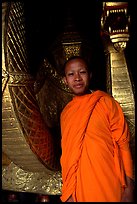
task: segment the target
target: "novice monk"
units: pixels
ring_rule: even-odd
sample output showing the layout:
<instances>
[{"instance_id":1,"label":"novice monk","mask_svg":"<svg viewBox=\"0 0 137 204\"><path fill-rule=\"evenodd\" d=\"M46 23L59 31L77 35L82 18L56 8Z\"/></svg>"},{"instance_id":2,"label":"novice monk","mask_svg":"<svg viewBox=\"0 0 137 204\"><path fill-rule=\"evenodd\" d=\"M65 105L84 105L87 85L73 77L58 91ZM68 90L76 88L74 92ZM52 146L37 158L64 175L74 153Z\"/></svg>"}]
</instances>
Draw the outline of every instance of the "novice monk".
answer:
<instances>
[{"instance_id":1,"label":"novice monk","mask_svg":"<svg viewBox=\"0 0 137 204\"><path fill-rule=\"evenodd\" d=\"M68 87L73 92L75 97L66 106L62 112L61 117L61 131L62 137L61 141L62 151L61 159L62 175L62 179L63 183L62 188L62 194L61 198L62 202L123 202L129 202L133 201L133 166L129 144L130 135L127 123L125 120L122 110L118 102L110 95L100 90L94 91L89 90L89 83L91 76L86 62L80 57L71 57L66 63L64 68L65 74L64 80Z\"/></svg>"}]
</instances>

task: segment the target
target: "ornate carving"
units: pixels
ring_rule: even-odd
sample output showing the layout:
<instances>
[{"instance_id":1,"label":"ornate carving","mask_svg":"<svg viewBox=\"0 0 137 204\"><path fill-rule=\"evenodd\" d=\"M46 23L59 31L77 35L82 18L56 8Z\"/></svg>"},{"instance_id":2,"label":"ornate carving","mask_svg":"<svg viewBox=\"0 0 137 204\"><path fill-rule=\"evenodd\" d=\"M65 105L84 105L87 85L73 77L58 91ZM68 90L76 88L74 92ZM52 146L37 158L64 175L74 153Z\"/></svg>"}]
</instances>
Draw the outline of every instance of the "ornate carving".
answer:
<instances>
[{"instance_id":1,"label":"ornate carving","mask_svg":"<svg viewBox=\"0 0 137 204\"><path fill-rule=\"evenodd\" d=\"M103 2L103 14L101 19L101 23L102 29L103 30L110 36L111 41L113 44L115 49L118 51L122 52L126 47L127 43L129 40L129 36L128 29L130 21L130 17L128 14L128 3L126 2Z\"/></svg>"},{"instance_id":2,"label":"ornate carving","mask_svg":"<svg viewBox=\"0 0 137 204\"><path fill-rule=\"evenodd\" d=\"M135 103L133 86L133 82L130 76L125 57L124 50L126 47L130 34L128 30L128 28L130 20L130 16L128 14L128 3L126 2L104 2L103 5L103 11L101 21L102 29L101 33L102 39L104 46L104 50L106 54L107 80L107 88L108 92L112 94L114 97L120 104L123 109L123 111L128 122L131 134L131 149L133 154L133 158L134 158L135 148Z\"/></svg>"},{"instance_id":3,"label":"ornate carving","mask_svg":"<svg viewBox=\"0 0 137 204\"><path fill-rule=\"evenodd\" d=\"M3 51L2 59L3 71L3 87L2 110L2 147L4 154L6 154L10 160L16 164L22 171L35 172L39 172L38 174L44 171L47 176L50 174L51 177L59 168L59 161L55 158L54 143L53 138L51 133L43 119L34 93L34 86L33 88L34 81L32 77L29 73L29 68L27 54L25 35L24 13L23 2L6 2L2 4L3 8L3 23L2 25L4 30L2 39ZM11 190L12 183L7 182L7 184L3 181L3 189ZM24 188L23 184L19 191L28 191ZM8 176L13 177L12 173L8 172ZM15 188L13 190L19 190L19 186ZM35 187L36 183L33 183L33 187L31 190ZM3 171L6 167L5 165ZM13 180L11 178L10 182Z\"/></svg>"}]
</instances>

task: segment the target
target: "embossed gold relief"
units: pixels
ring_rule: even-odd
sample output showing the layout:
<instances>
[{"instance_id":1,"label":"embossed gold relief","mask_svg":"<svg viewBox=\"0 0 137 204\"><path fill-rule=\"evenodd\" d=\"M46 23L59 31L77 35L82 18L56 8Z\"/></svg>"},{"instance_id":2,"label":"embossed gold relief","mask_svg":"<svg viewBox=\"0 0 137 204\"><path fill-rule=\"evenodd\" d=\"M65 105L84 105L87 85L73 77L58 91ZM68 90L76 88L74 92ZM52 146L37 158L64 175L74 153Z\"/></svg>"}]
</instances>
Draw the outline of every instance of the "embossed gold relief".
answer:
<instances>
[{"instance_id":1,"label":"embossed gold relief","mask_svg":"<svg viewBox=\"0 0 137 204\"><path fill-rule=\"evenodd\" d=\"M20 168L12 162L5 168L3 167L2 171L3 173L2 177L3 189L5 189L22 192L30 192L43 194L52 195L60 195L61 193L61 182L62 184L61 173L59 172L53 172L50 174L48 174L45 172L44 171L40 173L38 172L32 172L26 171Z\"/></svg>"},{"instance_id":2,"label":"embossed gold relief","mask_svg":"<svg viewBox=\"0 0 137 204\"><path fill-rule=\"evenodd\" d=\"M63 47L66 54L66 59L68 59L72 56L76 56L80 55L80 44L82 43L77 44L71 43L74 45L69 44L71 45L68 45L64 44Z\"/></svg>"},{"instance_id":3,"label":"embossed gold relief","mask_svg":"<svg viewBox=\"0 0 137 204\"><path fill-rule=\"evenodd\" d=\"M5 37L5 33L4 31L6 30L2 29L2 95L3 93L5 88L8 80L9 75L7 71L6 70L5 63L5 59L4 44L5 39L4 35ZM2 23L4 29L5 26L5 20L7 9L7 4L4 4L3 2L2 7Z\"/></svg>"},{"instance_id":4,"label":"embossed gold relief","mask_svg":"<svg viewBox=\"0 0 137 204\"><path fill-rule=\"evenodd\" d=\"M38 175L43 172L48 176L53 174L58 171L59 167L59 161L56 160L55 154L54 141L51 133L43 119L34 93L34 81L32 77L29 73L29 69L27 55L25 36L24 13L23 4L22 2L6 2L2 4L3 12L2 26L3 30L2 45L3 45L2 64L3 87L2 110L2 149L4 154L17 166L16 170L18 171L20 169L29 173L37 172L37 176ZM18 185L12 186L12 182L14 178L13 174L7 171L11 163L6 163L3 159L3 178L2 187L3 189L19 191L28 191L29 188L24 188L26 182L25 177L23 183L22 188L20 188L17 177L15 177ZM4 176L4 171L8 172L7 177L12 178L5 183ZM30 191L33 191L37 183L34 182L32 187ZM21 173L19 176L21 177ZM54 182L54 180L50 179Z\"/></svg>"},{"instance_id":5,"label":"embossed gold relief","mask_svg":"<svg viewBox=\"0 0 137 204\"><path fill-rule=\"evenodd\" d=\"M26 49L25 42L25 37L24 33L25 29L24 24L23 7L22 3L18 2L16 3L7 4L9 12L7 17L8 19L7 23L5 26L5 39L6 39L4 43L5 47L5 63L6 73L8 73L8 79L3 95L3 102L2 100L3 112L2 111L3 118L2 122L3 128L3 151L17 164L24 169L32 171L34 170L47 169L42 165L41 161L50 169L56 169L56 165L54 161L54 149L51 135L49 131L44 123L40 113L38 105L34 95L33 84L34 82L32 78L29 73ZM32 155L33 161L33 165L29 166L28 163ZM24 154L21 153L22 149L24 149ZM17 150L12 152L12 148ZM12 143L15 146L11 146ZM33 152L35 153L33 156Z\"/></svg>"},{"instance_id":6,"label":"embossed gold relief","mask_svg":"<svg viewBox=\"0 0 137 204\"><path fill-rule=\"evenodd\" d=\"M128 69L124 52L124 50L126 47L130 34L128 30L130 16L128 14L128 3L126 2L104 2L103 12L101 21L102 27L101 35L104 46L104 50L106 55L106 64L107 70L106 68L107 76L107 88L108 92L112 94L114 97L120 104L123 109L123 111L128 122L131 134L131 145L133 156L134 159L135 151L135 104L134 93L133 86L134 88L133 82L129 74L129 70Z\"/></svg>"},{"instance_id":7,"label":"embossed gold relief","mask_svg":"<svg viewBox=\"0 0 137 204\"><path fill-rule=\"evenodd\" d=\"M111 41L113 44L116 50L121 52L122 51L126 48L127 43L129 40L129 36L128 29L130 21L130 17L128 13L128 3L126 2L103 2L103 14L101 20L101 24L103 31L104 29L106 33L107 32L110 37Z\"/></svg>"}]
</instances>

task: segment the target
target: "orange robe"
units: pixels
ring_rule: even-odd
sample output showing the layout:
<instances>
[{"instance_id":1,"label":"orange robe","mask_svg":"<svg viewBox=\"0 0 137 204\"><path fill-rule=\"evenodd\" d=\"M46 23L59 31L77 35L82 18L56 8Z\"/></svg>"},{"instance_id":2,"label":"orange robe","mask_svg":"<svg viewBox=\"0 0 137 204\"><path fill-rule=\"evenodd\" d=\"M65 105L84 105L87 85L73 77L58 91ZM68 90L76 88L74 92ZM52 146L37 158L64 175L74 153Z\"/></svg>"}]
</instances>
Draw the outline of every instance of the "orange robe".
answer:
<instances>
[{"instance_id":1,"label":"orange robe","mask_svg":"<svg viewBox=\"0 0 137 204\"><path fill-rule=\"evenodd\" d=\"M91 94L87 94L83 96L75 96L72 101L67 104L61 114L61 129L62 139L61 137L62 154L60 159L62 170L62 183L63 181L61 200L64 202L72 195L75 202L114 202L120 201L123 187L126 186L124 174L133 179L133 165L131 155L129 148L129 142L130 136L127 124L124 118L122 110L118 102L114 100L115 99L106 93L98 90Z\"/></svg>"}]
</instances>

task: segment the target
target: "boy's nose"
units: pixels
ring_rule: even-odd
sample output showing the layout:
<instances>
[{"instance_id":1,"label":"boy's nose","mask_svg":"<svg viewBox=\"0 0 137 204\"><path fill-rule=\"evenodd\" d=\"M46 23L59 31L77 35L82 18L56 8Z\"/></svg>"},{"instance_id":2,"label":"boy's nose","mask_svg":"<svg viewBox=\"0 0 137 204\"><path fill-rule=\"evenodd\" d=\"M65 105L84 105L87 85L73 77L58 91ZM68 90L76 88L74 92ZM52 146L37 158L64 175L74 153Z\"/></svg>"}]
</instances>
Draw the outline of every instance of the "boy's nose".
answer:
<instances>
[{"instance_id":1,"label":"boy's nose","mask_svg":"<svg viewBox=\"0 0 137 204\"><path fill-rule=\"evenodd\" d=\"M76 74L75 79L77 81L81 80L81 76L78 74Z\"/></svg>"}]
</instances>

